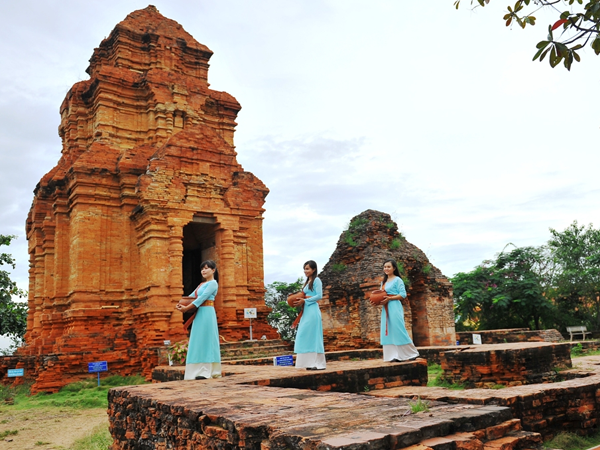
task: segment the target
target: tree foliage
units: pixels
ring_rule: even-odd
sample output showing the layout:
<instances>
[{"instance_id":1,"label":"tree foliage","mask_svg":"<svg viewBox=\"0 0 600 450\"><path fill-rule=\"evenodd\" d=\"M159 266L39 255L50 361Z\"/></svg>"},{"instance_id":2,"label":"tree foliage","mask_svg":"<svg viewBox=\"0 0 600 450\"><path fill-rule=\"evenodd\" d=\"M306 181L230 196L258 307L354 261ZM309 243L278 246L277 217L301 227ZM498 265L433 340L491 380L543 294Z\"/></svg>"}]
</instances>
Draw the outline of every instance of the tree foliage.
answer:
<instances>
[{"instance_id":1,"label":"tree foliage","mask_svg":"<svg viewBox=\"0 0 600 450\"><path fill-rule=\"evenodd\" d=\"M550 229L552 236L548 243L556 269L553 279L552 288L548 294L555 299L561 315L569 317L573 324L584 324L592 329L600 329L600 230L594 229L590 224L588 227L580 226L575 222L562 232Z\"/></svg>"},{"instance_id":2,"label":"tree foliage","mask_svg":"<svg viewBox=\"0 0 600 450\"><path fill-rule=\"evenodd\" d=\"M291 341L295 340L297 328L293 329L291 327L299 313L299 309L291 307L287 304L287 297L291 294L300 291L302 287L302 279L300 278L295 282L291 283L279 282L274 282L266 286L265 303L268 307L273 308L267 319L269 324L276 329L284 340Z\"/></svg>"},{"instance_id":3,"label":"tree foliage","mask_svg":"<svg viewBox=\"0 0 600 450\"><path fill-rule=\"evenodd\" d=\"M500 328L527 327L537 329L555 327L564 331L567 326L585 325L590 329L600 329L600 231L590 226L580 226L575 222L561 232L551 229L551 237L546 246L515 248L508 252L501 252L494 260L485 261L471 272L456 274L453 278L457 330L476 330Z\"/></svg>"},{"instance_id":4,"label":"tree foliage","mask_svg":"<svg viewBox=\"0 0 600 450\"><path fill-rule=\"evenodd\" d=\"M0 335L7 335L16 340L22 339L26 331L27 317L27 313L28 309L26 303L20 302L15 302L12 298L19 297L25 297L25 292L18 288L14 281L10 279L10 275L7 270L0 269ZM15 269L15 262L11 255L6 253L0 253L0 266L7 265ZM10 235L0 235L0 246L4 245L8 246L15 237Z\"/></svg>"},{"instance_id":5,"label":"tree foliage","mask_svg":"<svg viewBox=\"0 0 600 450\"><path fill-rule=\"evenodd\" d=\"M551 301L545 297L544 287L547 283L547 261L544 254L544 248L524 247L514 249L509 252L502 252L493 260L485 261L470 273L459 273L452 279L454 291L457 330L469 330L523 327L539 329L552 322L554 315L554 307Z\"/></svg>"},{"instance_id":6,"label":"tree foliage","mask_svg":"<svg viewBox=\"0 0 600 450\"><path fill-rule=\"evenodd\" d=\"M589 44L596 55L600 55L600 0L517 0L513 6L511 1L507 7L507 12L503 18L507 26L517 23L522 29L529 25L535 25L537 20L534 14L543 9L550 9L556 13L555 21L548 25L548 35L546 39L539 42L533 60L539 59L540 63L547 55L550 66L554 67L561 63L569 70L574 61L580 62L579 50ZM472 5L484 7L489 4L490 0L471 0ZM456 0L454 4L457 10L460 4L460 0ZM560 30L560 37L555 36Z\"/></svg>"}]
</instances>

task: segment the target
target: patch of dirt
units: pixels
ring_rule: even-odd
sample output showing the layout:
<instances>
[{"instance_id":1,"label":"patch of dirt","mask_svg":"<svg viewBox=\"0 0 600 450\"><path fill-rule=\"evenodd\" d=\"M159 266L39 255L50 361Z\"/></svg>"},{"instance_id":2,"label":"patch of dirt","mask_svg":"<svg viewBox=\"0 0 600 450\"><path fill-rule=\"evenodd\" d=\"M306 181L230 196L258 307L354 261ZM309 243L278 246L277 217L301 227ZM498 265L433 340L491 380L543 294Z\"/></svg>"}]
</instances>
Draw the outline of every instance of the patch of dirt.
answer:
<instances>
[{"instance_id":1,"label":"patch of dirt","mask_svg":"<svg viewBox=\"0 0 600 450\"><path fill-rule=\"evenodd\" d=\"M14 410L9 407L0 408L0 435L9 430L18 430L17 434L4 436L0 441L0 450L51 450L67 449L77 440L89 435L94 428L103 424L108 425L108 418L106 409L102 408L83 410L78 410L65 408Z\"/></svg>"}]
</instances>

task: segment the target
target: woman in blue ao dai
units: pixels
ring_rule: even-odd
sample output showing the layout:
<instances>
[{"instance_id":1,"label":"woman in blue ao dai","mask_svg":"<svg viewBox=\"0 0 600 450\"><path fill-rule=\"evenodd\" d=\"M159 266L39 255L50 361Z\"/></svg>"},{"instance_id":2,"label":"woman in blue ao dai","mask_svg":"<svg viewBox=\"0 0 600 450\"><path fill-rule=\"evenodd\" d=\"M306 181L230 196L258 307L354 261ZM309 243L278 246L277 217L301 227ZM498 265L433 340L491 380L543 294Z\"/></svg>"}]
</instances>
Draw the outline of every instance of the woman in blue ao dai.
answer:
<instances>
[{"instance_id":1,"label":"woman in blue ao dai","mask_svg":"<svg viewBox=\"0 0 600 450\"><path fill-rule=\"evenodd\" d=\"M307 278L304 284L303 291L306 295L305 299L298 300L295 305L304 307L299 324L295 342L294 351L297 354L295 367L310 370L321 370L326 368L326 363L324 350L322 318L319 306L317 302L322 299L322 282L317 276L317 265L315 261L310 260L304 264L304 272Z\"/></svg>"},{"instance_id":2,"label":"woman in blue ao dai","mask_svg":"<svg viewBox=\"0 0 600 450\"><path fill-rule=\"evenodd\" d=\"M381 289L385 290L387 295L382 304L387 306L387 308L382 308L381 322L380 341L383 347L383 357L384 361L397 362L413 360L417 358L419 354L405 327L403 306L400 299L407 297L405 286L400 276L396 261L392 259L385 261L383 269L384 275Z\"/></svg>"},{"instance_id":3,"label":"woman in blue ao dai","mask_svg":"<svg viewBox=\"0 0 600 450\"><path fill-rule=\"evenodd\" d=\"M218 290L218 271L214 261L209 260L201 263L201 273L204 281L199 285L189 297L195 298L189 305L185 306L178 304L176 309L185 312L197 309L196 315L193 321L186 359L185 380L202 379L207 379L221 376L220 349L216 312L214 306L214 300Z\"/></svg>"}]
</instances>

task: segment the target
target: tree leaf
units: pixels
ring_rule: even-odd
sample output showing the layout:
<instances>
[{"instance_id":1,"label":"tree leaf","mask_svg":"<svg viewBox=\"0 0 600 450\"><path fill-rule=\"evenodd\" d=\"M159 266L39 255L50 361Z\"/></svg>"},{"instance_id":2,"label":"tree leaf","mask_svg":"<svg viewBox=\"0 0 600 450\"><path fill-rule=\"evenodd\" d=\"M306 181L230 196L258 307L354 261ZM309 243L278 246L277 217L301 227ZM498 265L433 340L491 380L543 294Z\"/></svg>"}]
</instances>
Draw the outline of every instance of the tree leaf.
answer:
<instances>
[{"instance_id":1,"label":"tree leaf","mask_svg":"<svg viewBox=\"0 0 600 450\"><path fill-rule=\"evenodd\" d=\"M553 24L555 25L552 25L551 30L554 30L558 28L562 25L568 22L564 19L560 19Z\"/></svg>"}]
</instances>

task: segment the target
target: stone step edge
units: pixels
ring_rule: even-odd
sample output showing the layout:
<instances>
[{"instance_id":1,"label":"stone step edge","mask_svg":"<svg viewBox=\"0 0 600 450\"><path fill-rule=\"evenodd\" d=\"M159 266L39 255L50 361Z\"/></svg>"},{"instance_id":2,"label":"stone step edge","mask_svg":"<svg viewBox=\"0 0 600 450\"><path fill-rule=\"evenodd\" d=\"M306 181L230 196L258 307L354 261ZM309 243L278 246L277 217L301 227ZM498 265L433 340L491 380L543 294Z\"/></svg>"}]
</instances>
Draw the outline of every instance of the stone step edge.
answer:
<instances>
[{"instance_id":1,"label":"stone step edge","mask_svg":"<svg viewBox=\"0 0 600 450\"><path fill-rule=\"evenodd\" d=\"M542 443L542 436L538 433L521 430L521 421L518 419L511 419L511 420L482 430L478 430L471 432L460 432L451 434L446 436L434 437L422 440L418 443L403 449L404 450L423 450L427 449L438 450L483 450L487 449L492 450L509 450L516 449L521 450L539 448Z\"/></svg>"}]
</instances>

